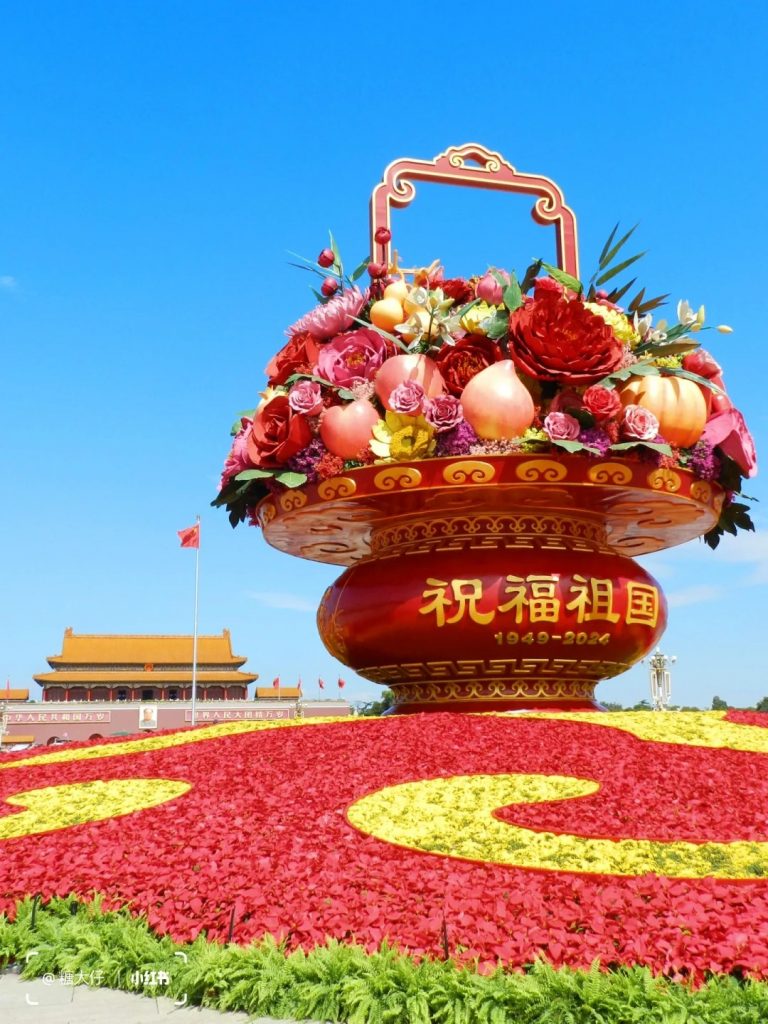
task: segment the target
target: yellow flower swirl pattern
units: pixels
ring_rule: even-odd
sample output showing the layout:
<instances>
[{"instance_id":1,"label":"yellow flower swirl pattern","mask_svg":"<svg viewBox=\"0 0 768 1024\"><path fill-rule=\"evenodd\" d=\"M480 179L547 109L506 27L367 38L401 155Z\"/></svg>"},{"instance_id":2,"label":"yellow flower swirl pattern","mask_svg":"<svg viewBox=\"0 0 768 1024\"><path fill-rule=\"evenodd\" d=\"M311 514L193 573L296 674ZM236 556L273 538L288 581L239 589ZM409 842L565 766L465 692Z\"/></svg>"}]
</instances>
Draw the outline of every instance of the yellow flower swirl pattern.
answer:
<instances>
[{"instance_id":1,"label":"yellow flower swirl pattern","mask_svg":"<svg viewBox=\"0 0 768 1024\"><path fill-rule=\"evenodd\" d=\"M158 806L183 795L191 789L190 783L177 780L133 778L105 781L81 782L26 791L5 798L5 803L23 808L21 812L0 817L0 839L9 839L48 832L90 822L107 819Z\"/></svg>"},{"instance_id":2,"label":"yellow flower swirl pattern","mask_svg":"<svg viewBox=\"0 0 768 1024\"><path fill-rule=\"evenodd\" d=\"M665 842L637 839L606 839L537 831L497 819L493 811L510 804L572 799L590 795L600 790L597 781L571 777L508 774L459 776L411 782L384 788L364 797L351 806L346 815L354 828L389 843L440 855L516 867L570 872L636 876L651 873L677 878L703 878L754 879L768 875L768 842Z\"/></svg>"}]
</instances>

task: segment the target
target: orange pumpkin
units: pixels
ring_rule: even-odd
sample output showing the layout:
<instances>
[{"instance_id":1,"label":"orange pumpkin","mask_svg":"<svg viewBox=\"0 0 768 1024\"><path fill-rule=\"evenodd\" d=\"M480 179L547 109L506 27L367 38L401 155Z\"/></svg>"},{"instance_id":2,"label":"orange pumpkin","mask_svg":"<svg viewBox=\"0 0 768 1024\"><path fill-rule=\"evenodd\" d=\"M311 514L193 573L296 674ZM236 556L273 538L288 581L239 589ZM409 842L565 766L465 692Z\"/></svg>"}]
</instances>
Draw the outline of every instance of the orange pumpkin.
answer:
<instances>
[{"instance_id":1,"label":"orange pumpkin","mask_svg":"<svg viewBox=\"0 0 768 1024\"><path fill-rule=\"evenodd\" d=\"M659 422L659 432L666 441L676 447L690 447L700 439L708 416L707 402L701 388L694 382L683 378L659 375L635 378L621 388L620 397L623 405L634 404L640 405L655 415Z\"/></svg>"}]
</instances>

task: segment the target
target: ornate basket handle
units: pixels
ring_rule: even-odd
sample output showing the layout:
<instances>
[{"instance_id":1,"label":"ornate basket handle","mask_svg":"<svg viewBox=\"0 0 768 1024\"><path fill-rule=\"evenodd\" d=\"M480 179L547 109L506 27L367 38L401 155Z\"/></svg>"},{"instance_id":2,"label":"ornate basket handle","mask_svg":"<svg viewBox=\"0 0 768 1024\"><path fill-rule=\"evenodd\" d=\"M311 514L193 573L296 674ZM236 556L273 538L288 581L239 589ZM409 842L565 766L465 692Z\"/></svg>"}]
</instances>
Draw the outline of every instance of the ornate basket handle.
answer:
<instances>
[{"instance_id":1,"label":"ornate basket handle","mask_svg":"<svg viewBox=\"0 0 768 1024\"><path fill-rule=\"evenodd\" d=\"M370 208L372 254L374 259L380 254L381 261L391 262L390 243L376 243L374 236L379 228L391 229L390 218L391 205L400 208L410 204L416 193L415 180L534 195L538 197L532 209L533 220L542 225L554 224L556 228L557 259L560 268L578 279L578 257L576 219L572 210L566 205L560 188L549 178L519 173L497 153L486 149L478 144L471 143L450 148L430 161L405 158L395 161L388 166L381 181L372 192Z\"/></svg>"}]
</instances>

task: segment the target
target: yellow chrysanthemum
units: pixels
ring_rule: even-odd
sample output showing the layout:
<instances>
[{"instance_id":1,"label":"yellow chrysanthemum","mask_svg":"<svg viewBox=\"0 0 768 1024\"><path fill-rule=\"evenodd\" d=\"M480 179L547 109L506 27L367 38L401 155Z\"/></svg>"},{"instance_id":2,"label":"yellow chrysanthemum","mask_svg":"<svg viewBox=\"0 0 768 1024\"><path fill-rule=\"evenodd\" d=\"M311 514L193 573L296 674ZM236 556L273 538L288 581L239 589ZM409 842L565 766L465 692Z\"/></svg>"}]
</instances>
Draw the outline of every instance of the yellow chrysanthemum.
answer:
<instances>
[{"instance_id":1,"label":"yellow chrysanthemum","mask_svg":"<svg viewBox=\"0 0 768 1024\"><path fill-rule=\"evenodd\" d=\"M588 303L584 305L591 312L599 316L608 323L616 337L620 340L632 346L636 345L641 339L631 323L623 313L597 303Z\"/></svg>"},{"instance_id":2,"label":"yellow chrysanthemum","mask_svg":"<svg viewBox=\"0 0 768 1024\"><path fill-rule=\"evenodd\" d=\"M483 323L494 315L497 307L481 302L467 311L460 321L461 327L469 333L476 334L485 336L486 332L483 327Z\"/></svg>"},{"instance_id":3,"label":"yellow chrysanthemum","mask_svg":"<svg viewBox=\"0 0 768 1024\"><path fill-rule=\"evenodd\" d=\"M682 355L671 356L659 356L654 358L653 363L659 367L678 368L682 365Z\"/></svg>"},{"instance_id":4,"label":"yellow chrysanthemum","mask_svg":"<svg viewBox=\"0 0 768 1024\"><path fill-rule=\"evenodd\" d=\"M413 416L386 411L385 420L381 420L372 427L373 439L369 445L378 459L388 461L408 461L412 459L427 458L433 454L435 447L434 429L423 416Z\"/></svg>"}]
</instances>

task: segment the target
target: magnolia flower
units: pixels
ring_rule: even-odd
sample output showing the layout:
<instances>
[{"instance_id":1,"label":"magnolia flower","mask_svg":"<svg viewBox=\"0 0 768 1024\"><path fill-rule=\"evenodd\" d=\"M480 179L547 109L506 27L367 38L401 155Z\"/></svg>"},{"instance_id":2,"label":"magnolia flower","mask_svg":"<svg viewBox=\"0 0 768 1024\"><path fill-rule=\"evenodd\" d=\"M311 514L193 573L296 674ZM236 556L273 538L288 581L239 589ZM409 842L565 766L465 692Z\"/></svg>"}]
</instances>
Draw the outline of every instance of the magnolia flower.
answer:
<instances>
[{"instance_id":1,"label":"magnolia flower","mask_svg":"<svg viewBox=\"0 0 768 1024\"><path fill-rule=\"evenodd\" d=\"M687 300L679 300L677 307L677 312L678 322L683 326L693 331L697 331L701 329L705 319L705 307L702 305L695 314Z\"/></svg>"}]
</instances>

